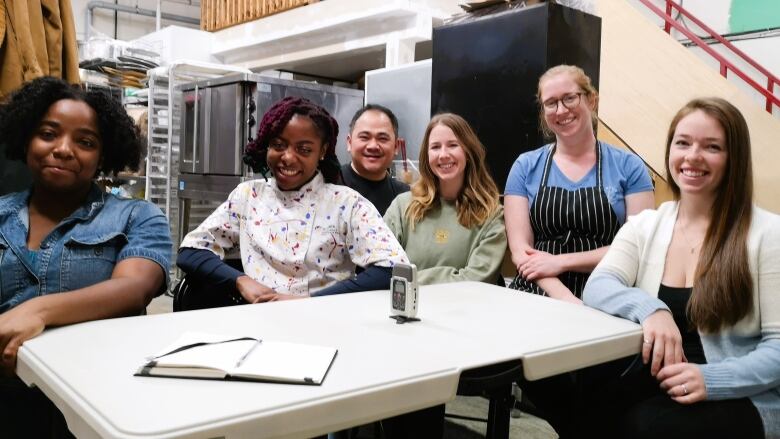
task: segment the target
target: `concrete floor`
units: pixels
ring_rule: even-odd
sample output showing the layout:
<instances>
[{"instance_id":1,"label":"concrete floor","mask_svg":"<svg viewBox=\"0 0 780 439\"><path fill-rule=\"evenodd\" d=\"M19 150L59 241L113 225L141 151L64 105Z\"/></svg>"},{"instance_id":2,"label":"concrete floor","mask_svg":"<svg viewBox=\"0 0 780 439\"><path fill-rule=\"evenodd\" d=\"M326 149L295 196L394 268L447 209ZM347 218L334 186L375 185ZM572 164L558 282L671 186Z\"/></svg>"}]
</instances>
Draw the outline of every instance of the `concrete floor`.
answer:
<instances>
[{"instance_id":1,"label":"concrete floor","mask_svg":"<svg viewBox=\"0 0 780 439\"><path fill-rule=\"evenodd\" d=\"M515 410L510 421L510 439L554 439L558 437L547 422L532 415ZM447 417L445 421L445 439L471 439L484 438L486 431L486 422L481 422L456 419ZM459 397L446 405L446 413L477 418L486 419L488 411L488 400L480 397ZM153 300L147 308L148 314L155 314L172 312L172 298L164 295ZM372 430L368 428L361 428L358 439L368 439L373 438Z\"/></svg>"},{"instance_id":2,"label":"concrete floor","mask_svg":"<svg viewBox=\"0 0 780 439\"><path fill-rule=\"evenodd\" d=\"M515 410L510 421L510 439L554 439L558 436L546 421L532 415ZM445 429L445 439L468 439L485 438L486 422L468 421L446 418ZM480 397L459 397L446 405L446 414L455 414L486 419L488 411L488 400Z\"/></svg>"}]
</instances>

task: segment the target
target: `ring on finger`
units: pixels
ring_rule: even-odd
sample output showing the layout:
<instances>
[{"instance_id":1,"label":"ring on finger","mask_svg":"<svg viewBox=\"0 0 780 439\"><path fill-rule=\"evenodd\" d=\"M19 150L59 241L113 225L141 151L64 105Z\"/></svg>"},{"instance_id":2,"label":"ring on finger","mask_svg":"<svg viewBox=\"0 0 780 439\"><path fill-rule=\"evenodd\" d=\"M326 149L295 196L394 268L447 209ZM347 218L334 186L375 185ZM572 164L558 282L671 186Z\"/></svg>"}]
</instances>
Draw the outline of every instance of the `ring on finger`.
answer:
<instances>
[{"instance_id":1,"label":"ring on finger","mask_svg":"<svg viewBox=\"0 0 780 439\"><path fill-rule=\"evenodd\" d=\"M644 344L652 344L652 342L648 339L644 339Z\"/></svg>"},{"instance_id":2,"label":"ring on finger","mask_svg":"<svg viewBox=\"0 0 780 439\"><path fill-rule=\"evenodd\" d=\"M683 391L683 395L687 395L689 392L687 388L686 383L682 383L681 386Z\"/></svg>"}]
</instances>

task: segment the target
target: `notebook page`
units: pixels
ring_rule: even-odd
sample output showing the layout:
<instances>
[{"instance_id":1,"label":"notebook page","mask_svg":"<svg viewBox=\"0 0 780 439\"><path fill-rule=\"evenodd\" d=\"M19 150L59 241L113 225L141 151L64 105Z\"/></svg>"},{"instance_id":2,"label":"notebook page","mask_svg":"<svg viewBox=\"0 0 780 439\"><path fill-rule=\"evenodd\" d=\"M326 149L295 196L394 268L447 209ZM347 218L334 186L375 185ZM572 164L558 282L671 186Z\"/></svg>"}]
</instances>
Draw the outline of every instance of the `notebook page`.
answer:
<instances>
[{"instance_id":1,"label":"notebook page","mask_svg":"<svg viewBox=\"0 0 780 439\"><path fill-rule=\"evenodd\" d=\"M228 341L239 337L234 336L194 333L185 333L175 342L158 353L161 357L155 359L156 367L197 367L212 368L224 371L228 371L235 366L240 358L256 344L256 340L244 340ZM189 348L167 355L163 355L175 350L177 347L190 345L197 342L213 343Z\"/></svg>"},{"instance_id":2,"label":"notebook page","mask_svg":"<svg viewBox=\"0 0 780 439\"><path fill-rule=\"evenodd\" d=\"M308 378L315 383L321 382L331 363L336 352L336 348L295 343L264 341L256 347L240 366L231 372L232 375L254 377L265 379L299 382L306 382Z\"/></svg>"}]
</instances>

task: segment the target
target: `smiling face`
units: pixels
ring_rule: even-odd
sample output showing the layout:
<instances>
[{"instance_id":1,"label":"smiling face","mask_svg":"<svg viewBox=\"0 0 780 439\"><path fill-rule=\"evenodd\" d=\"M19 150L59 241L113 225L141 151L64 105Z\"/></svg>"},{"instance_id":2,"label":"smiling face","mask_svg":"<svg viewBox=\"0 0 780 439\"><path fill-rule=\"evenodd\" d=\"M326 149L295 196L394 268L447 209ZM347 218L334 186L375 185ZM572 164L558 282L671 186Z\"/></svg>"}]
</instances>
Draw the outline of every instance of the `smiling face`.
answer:
<instances>
[{"instance_id":1,"label":"smiling face","mask_svg":"<svg viewBox=\"0 0 780 439\"><path fill-rule=\"evenodd\" d=\"M36 185L46 190L54 192L70 193L88 190L98 171L103 147L98 128L96 114L90 106L82 101L63 99L51 105L31 137L27 150L26 161Z\"/></svg>"},{"instance_id":2,"label":"smiling face","mask_svg":"<svg viewBox=\"0 0 780 439\"><path fill-rule=\"evenodd\" d=\"M312 179L317 170L319 162L325 155L326 147L323 143L322 136L315 125L309 117L295 114L286 125L280 135L270 140L267 155L267 162L274 175L278 187L282 190L296 190Z\"/></svg>"},{"instance_id":3,"label":"smiling face","mask_svg":"<svg viewBox=\"0 0 780 439\"><path fill-rule=\"evenodd\" d=\"M718 121L701 110L696 110L679 120L674 132L669 149L668 168L672 178L679 188L681 197L690 196L714 196L720 185L726 170L728 158L725 131Z\"/></svg>"},{"instance_id":4,"label":"smiling face","mask_svg":"<svg viewBox=\"0 0 780 439\"><path fill-rule=\"evenodd\" d=\"M448 186L456 188L456 193L462 187L467 163L466 155L460 141L456 136L451 128L442 124L438 124L431 129L428 141L428 161L432 172L438 179L440 187Z\"/></svg>"},{"instance_id":5,"label":"smiling face","mask_svg":"<svg viewBox=\"0 0 780 439\"><path fill-rule=\"evenodd\" d=\"M560 73L543 80L539 87L540 93L539 98L542 105L543 116L547 126L554 133L557 138L571 138L583 135L593 137L592 120L592 113L595 107L595 102L578 85L570 73Z\"/></svg>"},{"instance_id":6,"label":"smiling face","mask_svg":"<svg viewBox=\"0 0 780 439\"><path fill-rule=\"evenodd\" d=\"M376 110L367 110L356 120L351 133L347 138L347 148L351 155L353 167L358 174L367 179L378 181L384 178L387 174L387 170L391 165L394 158L398 151L398 144L391 120L384 112Z\"/></svg>"}]
</instances>

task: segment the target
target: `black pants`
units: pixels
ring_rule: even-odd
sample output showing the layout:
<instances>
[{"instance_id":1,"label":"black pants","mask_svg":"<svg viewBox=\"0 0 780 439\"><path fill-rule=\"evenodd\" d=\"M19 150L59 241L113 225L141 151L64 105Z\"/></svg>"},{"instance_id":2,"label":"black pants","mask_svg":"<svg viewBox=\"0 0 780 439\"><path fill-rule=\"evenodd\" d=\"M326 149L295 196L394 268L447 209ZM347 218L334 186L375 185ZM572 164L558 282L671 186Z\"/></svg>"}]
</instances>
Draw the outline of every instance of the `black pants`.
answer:
<instances>
[{"instance_id":1,"label":"black pants","mask_svg":"<svg viewBox=\"0 0 780 439\"><path fill-rule=\"evenodd\" d=\"M445 407L444 404L389 418L381 421L385 435L384 437L390 439L435 439L443 437L443 428Z\"/></svg>"},{"instance_id":2,"label":"black pants","mask_svg":"<svg viewBox=\"0 0 780 439\"><path fill-rule=\"evenodd\" d=\"M521 382L521 387L543 416L553 427L562 439L571 438L688 439L705 438L710 439L727 438L764 439L763 424L757 410L748 398L717 401L704 401L689 405L680 404L671 399L660 387L656 379L650 375L648 368L632 357L533 382Z\"/></svg>"},{"instance_id":3,"label":"black pants","mask_svg":"<svg viewBox=\"0 0 780 439\"><path fill-rule=\"evenodd\" d=\"M48 438L57 439L74 437L68 430L64 417L56 407L39 389L27 387L19 378L0 378L0 437L6 438Z\"/></svg>"},{"instance_id":4,"label":"black pants","mask_svg":"<svg viewBox=\"0 0 780 439\"><path fill-rule=\"evenodd\" d=\"M750 400L746 398L716 401L704 401L689 405L678 404L668 396L664 395L651 398L633 406L625 416L620 437L641 439L660 438L668 439L717 438L730 438L761 439L765 438L762 422L757 410Z\"/></svg>"}]
</instances>

